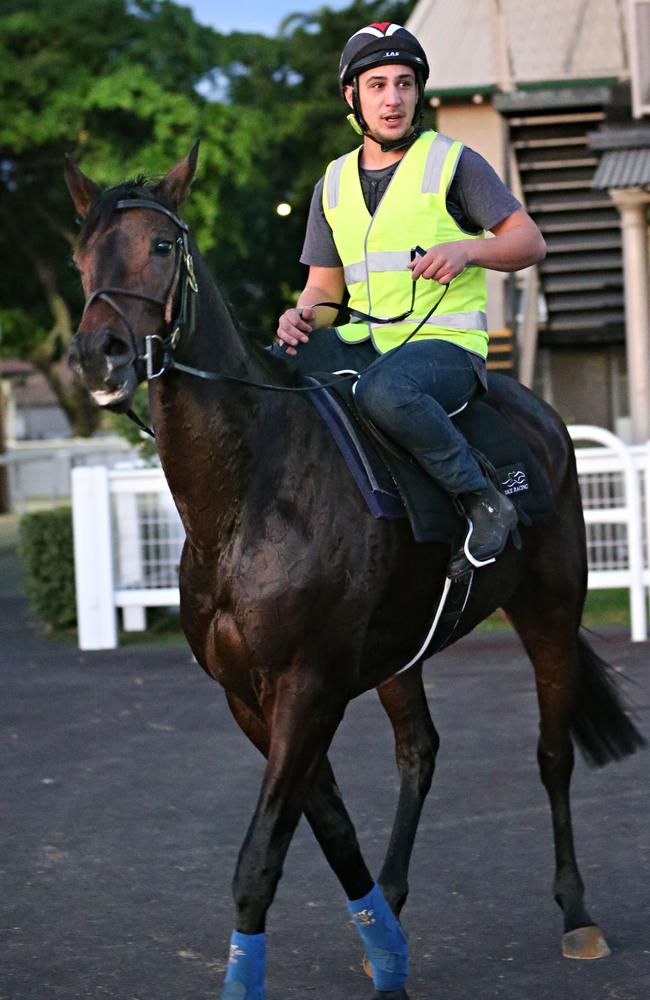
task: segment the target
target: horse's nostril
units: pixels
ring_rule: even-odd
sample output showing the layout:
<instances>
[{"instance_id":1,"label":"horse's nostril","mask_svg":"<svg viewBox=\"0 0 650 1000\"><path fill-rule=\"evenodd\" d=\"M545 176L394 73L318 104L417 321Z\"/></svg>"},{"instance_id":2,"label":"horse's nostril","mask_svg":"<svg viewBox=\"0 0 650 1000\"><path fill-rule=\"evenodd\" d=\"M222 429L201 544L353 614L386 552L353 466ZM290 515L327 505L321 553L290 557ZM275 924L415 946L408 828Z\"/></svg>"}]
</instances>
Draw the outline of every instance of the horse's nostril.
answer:
<instances>
[{"instance_id":1,"label":"horse's nostril","mask_svg":"<svg viewBox=\"0 0 650 1000\"><path fill-rule=\"evenodd\" d=\"M98 335L97 345L100 353L106 358L113 360L120 358L125 358L129 355L130 349L128 344L110 328L104 328Z\"/></svg>"},{"instance_id":2,"label":"horse's nostril","mask_svg":"<svg viewBox=\"0 0 650 1000\"><path fill-rule=\"evenodd\" d=\"M104 352L107 357L115 357L128 353L128 347L117 337L110 335L104 346Z\"/></svg>"}]
</instances>

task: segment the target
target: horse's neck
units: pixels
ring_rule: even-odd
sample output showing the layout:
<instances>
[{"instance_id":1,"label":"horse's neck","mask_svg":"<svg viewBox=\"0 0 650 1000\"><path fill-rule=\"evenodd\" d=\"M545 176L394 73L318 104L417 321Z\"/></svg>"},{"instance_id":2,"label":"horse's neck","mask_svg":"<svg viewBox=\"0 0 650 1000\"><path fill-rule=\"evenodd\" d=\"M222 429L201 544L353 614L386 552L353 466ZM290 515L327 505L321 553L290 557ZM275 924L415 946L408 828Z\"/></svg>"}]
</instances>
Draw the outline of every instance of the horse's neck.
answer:
<instances>
[{"instance_id":1,"label":"horse's neck","mask_svg":"<svg viewBox=\"0 0 650 1000\"><path fill-rule=\"evenodd\" d=\"M175 359L206 371L214 371L238 376L253 377L258 366L247 344L237 330L222 297L195 248L193 248L196 274L200 291L196 307L196 328L192 334L183 334L175 352Z\"/></svg>"},{"instance_id":2,"label":"horse's neck","mask_svg":"<svg viewBox=\"0 0 650 1000\"><path fill-rule=\"evenodd\" d=\"M273 424L271 410L282 405L275 393L264 393L264 400L256 390L172 371L150 384L150 399L158 449L165 474L182 518L188 538L199 547L214 545L233 529L250 480L254 446L263 424L269 429ZM218 294L201 294L195 334L181 342L176 354L177 360L202 370L267 381L263 366L257 362L238 334Z\"/></svg>"}]
</instances>

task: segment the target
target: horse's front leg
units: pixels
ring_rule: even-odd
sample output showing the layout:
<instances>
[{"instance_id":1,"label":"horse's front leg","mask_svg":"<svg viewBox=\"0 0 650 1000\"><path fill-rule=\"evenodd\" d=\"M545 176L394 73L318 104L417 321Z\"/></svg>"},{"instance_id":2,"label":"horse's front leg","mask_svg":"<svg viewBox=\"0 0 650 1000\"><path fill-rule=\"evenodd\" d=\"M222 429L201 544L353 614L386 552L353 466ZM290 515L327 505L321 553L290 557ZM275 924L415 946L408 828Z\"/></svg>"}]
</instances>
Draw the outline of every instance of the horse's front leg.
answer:
<instances>
[{"instance_id":1,"label":"horse's front leg","mask_svg":"<svg viewBox=\"0 0 650 1000\"><path fill-rule=\"evenodd\" d=\"M416 834L424 802L431 785L440 739L431 719L422 681L422 662L403 674L397 675L377 688L380 699L394 730L396 759L400 775L400 790L398 804L388 849L379 878L379 883L394 912L399 915L408 895L408 871Z\"/></svg>"},{"instance_id":2,"label":"horse's front leg","mask_svg":"<svg viewBox=\"0 0 650 1000\"><path fill-rule=\"evenodd\" d=\"M332 693L323 691L319 684L310 685L288 674L279 680L272 703L264 706L269 732L269 745L267 763L259 800L239 857L233 886L237 913L237 926L243 933L256 934L264 930L266 913L272 901L281 872L281 866L305 804L309 790L326 754L334 734L343 716L344 707Z\"/></svg>"},{"instance_id":3,"label":"horse's front leg","mask_svg":"<svg viewBox=\"0 0 650 1000\"><path fill-rule=\"evenodd\" d=\"M230 957L222 1000L264 1000L265 920L281 875L283 862L315 776L322 764L333 736L343 715L344 705L317 682L309 683L303 672L289 671L278 680L274 695L263 707L269 737L267 763L259 800L240 853L233 885L233 893L236 906L236 929L231 938Z\"/></svg>"},{"instance_id":4,"label":"horse's front leg","mask_svg":"<svg viewBox=\"0 0 650 1000\"><path fill-rule=\"evenodd\" d=\"M373 881L361 853L353 824L348 813L329 761L326 757L309 791L304 809L304 813L325 856L349 899L356 900L366 895L373 888ZM231 693L227 693L227 699L234 718L249 739L267 759L269 751L269 738L268 729L258 707L247 703Z\"/></svg>"},{"instance_id":5,"label":"horse's front leg","mask_svg":"<svg viewBox=\"0 0 650 1000\"><path fill-rule=\"evenodd\" d=\"M368 950L367 970L374 980L378 991L374 996L383 1000L409 1000L403 987L408 971L408 955L406 938L390 910L378 887L373 882L360 850L353 824L348 814L329 762L325 757L309 791L304 808L305 815L330 865L337 876L348 898L348 908ZM269 735L268 728L258 709L229 694L228 701L236 721L249 738L267 758L269 753Z\"/></svg>"}]
</instances>

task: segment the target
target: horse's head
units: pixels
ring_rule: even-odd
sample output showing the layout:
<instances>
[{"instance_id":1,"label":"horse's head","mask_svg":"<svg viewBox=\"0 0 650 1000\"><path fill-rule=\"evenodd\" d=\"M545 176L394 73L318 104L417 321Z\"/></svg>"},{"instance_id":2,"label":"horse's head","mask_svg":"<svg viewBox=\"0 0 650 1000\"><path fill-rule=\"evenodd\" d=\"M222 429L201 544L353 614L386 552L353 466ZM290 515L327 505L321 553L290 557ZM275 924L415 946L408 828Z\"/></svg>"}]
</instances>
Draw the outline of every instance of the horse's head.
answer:
<instances>
[{"instance_id":1,"label":"horse's head","mask_svg":"<svg viewBox=\"0 0 650 1000\"><path fill-rule=\"evenodd\" d=\"M121 411L129 409L137 384L153 374L151 362L173 346L183 326L187 325L196 289L186 227L176 213L188 193L195 172L199 143L153 187L137 180L103 191L70 160L66 161L65 178L77 211L84 221L73 263L79 268L86 301L83 316L70 350L70 365L98 405ZM149 358L149 373L144 361Z\"/></svg>"}]
</instances>

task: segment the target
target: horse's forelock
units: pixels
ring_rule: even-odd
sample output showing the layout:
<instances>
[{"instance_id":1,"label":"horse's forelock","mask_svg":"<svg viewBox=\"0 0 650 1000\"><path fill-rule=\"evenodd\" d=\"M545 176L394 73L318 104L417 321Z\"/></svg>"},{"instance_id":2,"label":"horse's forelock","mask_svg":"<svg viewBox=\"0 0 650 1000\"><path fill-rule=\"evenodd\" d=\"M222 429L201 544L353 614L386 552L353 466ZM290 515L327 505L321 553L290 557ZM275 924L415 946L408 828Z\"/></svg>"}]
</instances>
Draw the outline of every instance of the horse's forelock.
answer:
<instances>
[{"instance_id":1,"label":"horse's forelock","mask_svg":"<svg viewBox=\"0 0 650 1000\"><path fill-rule=\"evenodd\" d=\"M154 201L171 208L159 194L155 192L157 181L150 180L142 175L105 190L93 204L83 222L79 237L79 250L83 248L94 233L107 227L115 210L117 204L121 199L138 198Z\"/></svg>"}]
</instances>

